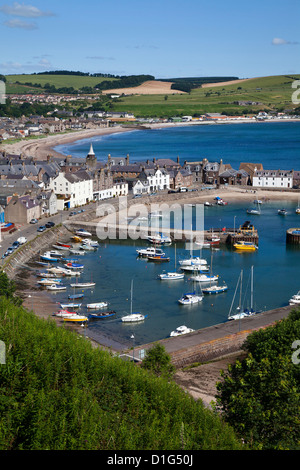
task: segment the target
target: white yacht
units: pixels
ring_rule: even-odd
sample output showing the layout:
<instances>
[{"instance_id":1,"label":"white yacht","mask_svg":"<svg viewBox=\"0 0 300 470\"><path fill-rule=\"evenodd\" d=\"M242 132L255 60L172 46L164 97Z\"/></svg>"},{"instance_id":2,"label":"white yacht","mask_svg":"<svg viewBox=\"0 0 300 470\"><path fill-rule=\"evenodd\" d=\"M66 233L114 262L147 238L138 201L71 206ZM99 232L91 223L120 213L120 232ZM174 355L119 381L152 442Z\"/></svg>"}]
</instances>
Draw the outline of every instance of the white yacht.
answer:
<instances>
[{"instance_id":1,"label":"white yacht","mask_svg":"<svg viewBox=\"0 0 300 470\"><path fill-rule=\"evenodd\" d=\"M175 330L170 333L170 337L180 336L181 335L193 332L194 330L185 326L186 325L184 325L177 327Z\"/></svg>"}]
</instances>

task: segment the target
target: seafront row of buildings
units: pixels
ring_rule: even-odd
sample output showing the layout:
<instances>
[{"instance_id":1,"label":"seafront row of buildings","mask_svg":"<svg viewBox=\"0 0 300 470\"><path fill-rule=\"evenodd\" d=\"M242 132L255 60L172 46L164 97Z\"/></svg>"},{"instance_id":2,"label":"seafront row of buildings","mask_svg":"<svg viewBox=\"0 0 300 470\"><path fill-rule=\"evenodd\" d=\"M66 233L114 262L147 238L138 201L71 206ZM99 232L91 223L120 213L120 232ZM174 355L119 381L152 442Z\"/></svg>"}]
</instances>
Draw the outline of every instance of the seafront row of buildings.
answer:
<instances>
[{"instance_id":1,"label":"seafront row of buildings","mask_svg":"<svg viewBox=\"0 0 300 470\"><path fill-rule=\"evenodd\" d=\"M200 161L186 161L181 165L178 156L176 160L155 158L131 163L129 155L116 159L109 154L106 161L98 161L91 144L88 155L84 158L48 156L47 160L40 160L19 155L11 155L6 152L0 153L0 203L1 223L27 224L32 220L51 216L66 209L74 209L94 201L99 201L129 195L149 195L162 191L172 192L197 190L204 187L212 187L236 185L243 187L279 189L287 189L300 188L300 171L292 170L264 170L261 163L241 163L237 170L220 160L211 162L204 158Z\"/></svg>"}]
</instances>

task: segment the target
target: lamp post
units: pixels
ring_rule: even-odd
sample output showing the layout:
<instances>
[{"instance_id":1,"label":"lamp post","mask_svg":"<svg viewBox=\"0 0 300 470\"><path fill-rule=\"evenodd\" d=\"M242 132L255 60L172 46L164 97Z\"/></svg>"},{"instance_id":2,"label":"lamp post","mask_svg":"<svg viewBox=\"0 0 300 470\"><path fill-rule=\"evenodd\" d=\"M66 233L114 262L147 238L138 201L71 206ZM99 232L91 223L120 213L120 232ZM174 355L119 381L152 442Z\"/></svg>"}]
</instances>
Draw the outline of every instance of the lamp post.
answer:
<instances>
[{"instance_id":1,"label":"lamp post","mask_svg":"<svg viewBox=\"0 0 300 470\"><path fill-rule=\"evenodd\" d=\"M130 338L133 340L133 357L132 355L133 359L133 363L134 361L134 340L135 338L133 333Z\"/></svg>"}]
</instances>

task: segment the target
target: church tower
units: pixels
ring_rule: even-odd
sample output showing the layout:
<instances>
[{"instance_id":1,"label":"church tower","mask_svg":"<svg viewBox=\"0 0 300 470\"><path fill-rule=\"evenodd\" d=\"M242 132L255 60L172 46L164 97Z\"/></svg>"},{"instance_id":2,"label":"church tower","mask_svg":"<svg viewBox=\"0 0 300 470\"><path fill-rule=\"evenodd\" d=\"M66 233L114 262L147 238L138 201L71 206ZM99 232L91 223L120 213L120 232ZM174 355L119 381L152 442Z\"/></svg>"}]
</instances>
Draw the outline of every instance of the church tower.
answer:
<instances>
[{"instance_id":1,"label":"church tower","mask_svg":"<svg viewBox=\"0 0 300 470\"><path fill-rule=\"evenodd\" d=\"M96 158L93 148L92 143L91 143L89 152L86 158L86 163L88 167L94 167L96 164L97 159Z\"/></svg>"}]
</instances>

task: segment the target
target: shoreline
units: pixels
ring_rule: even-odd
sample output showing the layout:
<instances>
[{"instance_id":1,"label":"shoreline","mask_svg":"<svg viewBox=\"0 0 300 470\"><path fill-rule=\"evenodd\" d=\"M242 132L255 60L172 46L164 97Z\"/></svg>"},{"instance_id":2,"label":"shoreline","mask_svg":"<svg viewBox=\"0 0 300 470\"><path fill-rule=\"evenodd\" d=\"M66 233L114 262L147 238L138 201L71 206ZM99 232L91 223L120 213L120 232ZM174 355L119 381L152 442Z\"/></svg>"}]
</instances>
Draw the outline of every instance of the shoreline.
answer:
<instances>
[{"instance_id":1,"label":"shoreline","mask_svg":"<svg viewBox=\"0 0 300 470\"><path fill-rule=\"evenodd\" d=\"M259 121L251 119L243 119L245 120L213 121L206 121L171 123L147 123L136 126L132 126L124 127L124 125L120 125L112 127L103 127L95 129L88 129L44 137L38 139L26 140L8 144L4 143L0 144L0 151L5 151L10 154L15 155L23 155L27 157L33 157L34 159L45 160L50 155L56 158L64 158L67 156L53 149L59 145L73 144L79 141L91 138L118 133L129 132L141 130L153 130L169 128L204 125L220 125L257 124L291 122L300 122L300 119L276 119Z\"/></svg>"}]
</instances>

